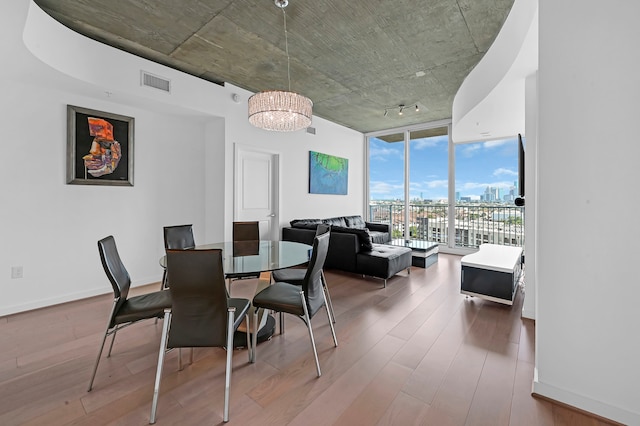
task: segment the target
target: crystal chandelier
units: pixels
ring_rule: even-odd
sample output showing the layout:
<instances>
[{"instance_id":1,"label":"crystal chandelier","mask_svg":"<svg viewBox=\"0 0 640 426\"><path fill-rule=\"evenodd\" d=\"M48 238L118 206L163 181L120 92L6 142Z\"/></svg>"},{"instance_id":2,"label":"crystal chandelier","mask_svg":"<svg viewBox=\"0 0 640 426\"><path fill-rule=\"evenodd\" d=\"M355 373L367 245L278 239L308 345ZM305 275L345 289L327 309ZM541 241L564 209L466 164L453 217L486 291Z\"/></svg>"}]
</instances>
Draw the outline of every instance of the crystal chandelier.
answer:
<instances>
[{"instance_id":1,"label":"crystal chandelier","mask_svg":"<svg viewBox=\"0 0 640 426\"><path fill-rule=\"evenodd\" d=\"M287 69L288 91L275 90L259 92L250 97L248 101L248 106L249 122L256 127L272 131L279 131L283 132L300 130L306 128L311 124L312 112L312 101L308 98L295 92L291 92L290 65L290 61L288 49L288 39L286 25L286 17L285 8L288 4L288 0L274 0L276 6L282 9L284 20L285 48L287 57Z\"/></svg>"}]
</instances>

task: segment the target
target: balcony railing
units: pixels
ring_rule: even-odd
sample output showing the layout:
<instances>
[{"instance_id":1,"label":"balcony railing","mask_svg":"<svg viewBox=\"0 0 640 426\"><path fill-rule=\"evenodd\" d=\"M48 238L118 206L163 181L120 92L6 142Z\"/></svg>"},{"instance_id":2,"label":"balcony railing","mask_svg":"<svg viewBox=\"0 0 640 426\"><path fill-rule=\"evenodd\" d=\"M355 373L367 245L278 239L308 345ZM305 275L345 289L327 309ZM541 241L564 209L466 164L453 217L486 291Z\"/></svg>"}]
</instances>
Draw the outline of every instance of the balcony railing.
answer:
<instances>
[{"instance_id":1,"label":"balcony railing","mask_svg":"<svg viewBox=\"0 0 640 426\"><path fill-rule=\"evenodd\" d=\"M477 247L483 243L488 243L524 247L524 207L496 204L456 204L455 209L455 247ZM393 240L423 240L448 245L449 233L448 204L409 204L409 233L405 229L405 208L403 204L369 204L369 221L390 224Z\"/></svg>"}]
</instances>

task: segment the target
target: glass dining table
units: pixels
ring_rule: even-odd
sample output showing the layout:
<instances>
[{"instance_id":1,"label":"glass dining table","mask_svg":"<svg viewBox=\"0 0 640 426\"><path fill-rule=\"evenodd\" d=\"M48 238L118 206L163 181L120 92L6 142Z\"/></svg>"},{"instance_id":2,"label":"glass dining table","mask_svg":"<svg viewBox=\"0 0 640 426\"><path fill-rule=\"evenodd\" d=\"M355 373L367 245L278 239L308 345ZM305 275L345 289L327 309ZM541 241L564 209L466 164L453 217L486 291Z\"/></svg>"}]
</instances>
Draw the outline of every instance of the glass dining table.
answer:
<instances>
[{"instance_id":1,"label":"glass dining table","mask_svg":"<svg viewBox=\"0 0 640 426\"><path fill-rule=\"evenodd\" d=\"M222 242L200 245L192 248L196 250L213 249L222 249L224 274L255 274L302 265L308 262L310 258L312 246L301 243L285 241L259 240L261 241ZM272 336L275 330L275 319L270 315L261 315L257 341L263 341ZM246 338L243 333L245 327L241 326L234 340L236 346L243 346L246 342ZM166 268L166 256L162 256L159 261L161 267ZM257 292L261 290L265 284L263 283L258 286Z\"/></svg>"},{"instance_id":2,"label":"glass dining table","mask_svg":"<svg viewBox=\"0 0 640 426\"><path fill-rule=\"evenodd\" d=\"M224 274L245 274L267 272L301 265L309 261L312 246L306 244L287 241L280 241L263 240L259 241L223 242L195 246L194 250L213 249L222 249ZM159 262L162 267L166 268L166 257L162 256Z\"/></svg>"}]
</instances>

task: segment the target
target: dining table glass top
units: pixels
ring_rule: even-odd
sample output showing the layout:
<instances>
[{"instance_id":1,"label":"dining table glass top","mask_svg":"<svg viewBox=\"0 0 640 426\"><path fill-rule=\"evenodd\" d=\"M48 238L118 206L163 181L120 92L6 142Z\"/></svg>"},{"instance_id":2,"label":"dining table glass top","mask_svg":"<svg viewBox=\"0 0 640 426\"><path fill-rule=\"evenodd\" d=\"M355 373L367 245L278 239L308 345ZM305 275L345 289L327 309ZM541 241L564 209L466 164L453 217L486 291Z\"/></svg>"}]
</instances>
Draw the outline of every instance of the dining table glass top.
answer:
<instances>
[{"instance_id":1,"label":"dining table glass top","mask_svg":"<svg viewBox=\"0 0 640 426\"><path fill-rule=\"evenodd\" d=\"M213 249L222 249L223 265L225 274L239 274L264 272L287 268L300 265L309 261L312 247L306 244L287 241L282 241L260 240L262 241L222 242L195 246L194 250ZM166 259L164 255L160 260L161 267L166 267Z\"/></svg>"}]
</instances>

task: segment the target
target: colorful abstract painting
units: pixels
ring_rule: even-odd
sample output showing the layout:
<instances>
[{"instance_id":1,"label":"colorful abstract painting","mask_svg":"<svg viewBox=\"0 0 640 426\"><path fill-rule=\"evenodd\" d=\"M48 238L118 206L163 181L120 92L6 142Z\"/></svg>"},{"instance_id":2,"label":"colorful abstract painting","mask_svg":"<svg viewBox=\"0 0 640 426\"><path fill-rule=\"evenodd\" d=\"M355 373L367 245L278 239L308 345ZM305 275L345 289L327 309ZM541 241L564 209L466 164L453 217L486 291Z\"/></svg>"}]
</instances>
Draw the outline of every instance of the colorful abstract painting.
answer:
<instances>
[{"instance_id":1,"label":"colorful abstract painting","mask_svg":"<svg viewBox=\"0 0 640 426\"><path fill-rule=\"evenodd\" d=\"M112 113L68 105L67 110L67 184L133 186L134 118Z\"/></svg>"},{"instance_id":2,"label":"colorful abstract painting","mask_svg":"<svg viewBox=\"0 0 640 426\"><path fill-rule=\"evenodd\" d=\"M331 194L346 195L348 187L348 159L313 151L309 151L309 193L316 194Z\"/></svg>"}]
</instances>

